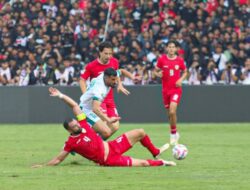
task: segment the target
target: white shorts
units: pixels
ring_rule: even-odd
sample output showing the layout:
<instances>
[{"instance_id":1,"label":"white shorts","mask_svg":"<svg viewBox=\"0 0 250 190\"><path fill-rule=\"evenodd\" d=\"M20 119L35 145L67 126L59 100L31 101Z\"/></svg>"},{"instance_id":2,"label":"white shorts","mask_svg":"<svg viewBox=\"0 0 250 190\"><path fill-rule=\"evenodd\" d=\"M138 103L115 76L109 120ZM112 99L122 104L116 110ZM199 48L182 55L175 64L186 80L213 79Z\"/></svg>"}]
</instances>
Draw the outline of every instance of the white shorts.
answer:
<instances>
[{"instance_id":1,"label":"white shorts","mask_svg":"<svg viewBox=\"0 0 250 190\"><path fill-rule=\"evenodd\" d=\"M98 118L100 117L98 116L91 110L86 109L82 108L80 109L85 113L87 118L87 122L92 126L98 121L102 119Z\"/></svg>"}]
</instances>

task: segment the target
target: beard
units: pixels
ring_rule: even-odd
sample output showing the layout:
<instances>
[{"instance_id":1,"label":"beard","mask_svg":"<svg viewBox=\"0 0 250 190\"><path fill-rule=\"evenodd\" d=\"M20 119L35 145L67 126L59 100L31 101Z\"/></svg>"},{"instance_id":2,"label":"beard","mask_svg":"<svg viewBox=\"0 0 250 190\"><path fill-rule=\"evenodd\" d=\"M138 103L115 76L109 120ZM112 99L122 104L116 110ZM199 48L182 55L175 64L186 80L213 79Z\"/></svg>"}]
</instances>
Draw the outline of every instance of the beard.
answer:
<instances>
[{"instance_id":1,"label":"beard","mask_svg":"<svg viewBox=\"0 0 250 190\"><path fill-rule=\"evenodd\" d=\"M118 85L116 84L112 84L114 85L110 85L110 86L112 89L116 87Z\"/></svg>"},{"instance_id":2,"label":"beard","mask_svg":"<svg viewBox=\"0 0 250 190\"><path fill-rule=\"evenodd\" d=\"M82 128L80 128L78 129L74 132L71 134L77 135L81 133L82 132Z\"/></svg>"}]
</instances>

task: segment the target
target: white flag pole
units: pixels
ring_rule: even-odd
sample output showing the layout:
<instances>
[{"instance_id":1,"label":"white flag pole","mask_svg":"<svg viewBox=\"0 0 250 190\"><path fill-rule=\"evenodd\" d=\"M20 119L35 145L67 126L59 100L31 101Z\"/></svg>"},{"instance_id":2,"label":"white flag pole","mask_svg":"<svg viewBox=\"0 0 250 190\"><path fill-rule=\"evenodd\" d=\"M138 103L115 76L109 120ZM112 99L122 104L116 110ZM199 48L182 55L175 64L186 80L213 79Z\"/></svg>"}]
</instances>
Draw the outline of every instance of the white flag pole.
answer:
<instances>
[{"instance_id":1,"label":"white flag pole","mask_svg":"<svg viewBox=\"0 0 250 190\"><path fill-rule=\"evenodd\" d=\"M109 25L109 21L111 13L112 4L113 0L110 0L109 5L108 13L107 16L105 28L103 41L107 40L106 39L108 29Z\"/></svg>"}]
</instances>

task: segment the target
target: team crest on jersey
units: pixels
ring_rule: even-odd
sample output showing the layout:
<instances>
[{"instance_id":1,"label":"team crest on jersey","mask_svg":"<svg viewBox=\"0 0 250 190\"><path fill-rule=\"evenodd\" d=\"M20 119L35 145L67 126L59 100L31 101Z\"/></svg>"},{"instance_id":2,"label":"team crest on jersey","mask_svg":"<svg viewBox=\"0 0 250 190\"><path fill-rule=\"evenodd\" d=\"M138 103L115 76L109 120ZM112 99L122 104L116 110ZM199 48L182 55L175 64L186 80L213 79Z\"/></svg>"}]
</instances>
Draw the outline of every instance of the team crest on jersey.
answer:
<instances>
[{"instance_id":1,"label":"team crest on jersey","mask_svg":"<svg viewBox=\"0 0 250 190\"><path fill-rule=\"evenodd\" d=\"M175 69L178 70L179 69L179 65L175 65Z\"/></svg>"}]
</instances>

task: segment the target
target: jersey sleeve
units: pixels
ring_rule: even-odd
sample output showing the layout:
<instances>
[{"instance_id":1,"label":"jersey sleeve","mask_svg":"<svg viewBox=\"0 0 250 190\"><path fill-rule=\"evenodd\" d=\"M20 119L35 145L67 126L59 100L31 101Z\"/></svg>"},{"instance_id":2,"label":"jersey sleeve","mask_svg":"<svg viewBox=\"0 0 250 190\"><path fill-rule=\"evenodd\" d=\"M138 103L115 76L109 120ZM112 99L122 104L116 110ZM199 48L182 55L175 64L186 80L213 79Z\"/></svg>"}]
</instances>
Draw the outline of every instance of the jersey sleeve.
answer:
<instances>
[{"instance_id":1,"label":"jersey sleeve","mask_svg":"<svg viewBox=\"0 0 250 190\"><path fill-rule=\"evenodd\" d=\"M67 140L64 145L63 150L67 152L71 152L72 150L72 148L68 142Z\"/></svg>"},{"instance_id":2,"label":"jersey sleeve","mask_svg":"<svg viewBox=\"0 0 250 190\"><path fill-rule=\"evenodd\" d=\"M117 75L117 77L120 77L121 76L121 72L119 68L117 71L116 69Z\"/></svg>"},{"instance_id":3,"label":"jersey sleeve","mask_svg":"<svg viewBox=\"0 0 250 190\"><path fill-rule=\"evenodd\" d=\"M86 118L86 115L83 113L82 113L78 115L77 114L76 118L79 123L81 127L81 128L85 128L86 126L87 125L88 125Z\"/></svg>"},{"instance_id":4,"label":"jersey sleeve","mask_svg":"<svg viewBox=\"0 0 250 190\"><path fill-rule=\"evenodd\" d=\"M90 76L91 74L90 69L90 65L87 65L84 70L85 71L81 74L81 78L85 80L87 80Z\"/></svg>"},{"instance_id":5,"label":"jersey sleeve","mask_svg":"<svg viewBox=\"0 0 250 190\"><path fill-rule=\"evenodd\" d=\"M185 67L184 59L180 59L180 68L182 71L186 70L186 65Z\"/></svg>"},{"instance_id":6,"label":"jersey sleeve","mask_svg":"<svg viewBox=\"0 0 250 190\"><path fill-rule=\"evenodd\" d=\"M103 101L102 92L101 88L99 88L99 89L94 91L93 97L93 101L94 100L102 102Z\"/></svg>"},{"instance_id":7,"label":"jersey sleeve","mask_svg":"<svg viewBox=\"0 0 250 190\"><path fill-rule=\"evenodd\" d=\"M76 116L78 122L85 120L86 120L86 115L83 113L80 114Z\"/></svg>"},{"instance_id":8,"label":"jersey sleeve","mask_svg":"<svg viewBox=\"0 0 250 190\"><path fill-rule=\"evenodd\" d=\"M162 56L158 58L156 66L161 69L162 69Z\"/></svg>"},{"instance_id":9,"label":"jersey sleeve","mask_svg":"<svg viewBox=\"0 0 250 190\"><path fill-rule=\"evenodd\" d=\"M114 69L117 70L119 69L119 61L115 58L113 58L114 62Z\"/></svg>"}]
</instances>

